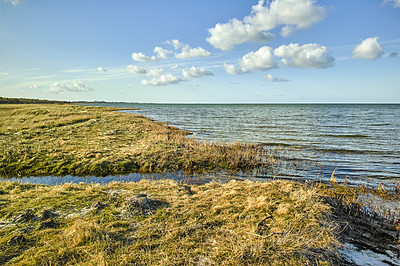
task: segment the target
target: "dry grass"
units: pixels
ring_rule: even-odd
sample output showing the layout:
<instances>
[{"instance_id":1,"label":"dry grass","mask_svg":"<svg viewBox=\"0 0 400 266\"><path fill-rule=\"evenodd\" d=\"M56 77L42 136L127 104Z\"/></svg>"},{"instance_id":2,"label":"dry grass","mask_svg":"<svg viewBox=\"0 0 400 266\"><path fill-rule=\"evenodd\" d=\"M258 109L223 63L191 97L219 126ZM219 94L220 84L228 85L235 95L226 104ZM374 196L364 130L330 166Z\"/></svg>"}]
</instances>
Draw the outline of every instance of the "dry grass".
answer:
<instances>
[{"instance_id":1,"label":"dry grass","mask_svg":"<svg viewBox=\"0 0 400 266\"><path fill-rule=\"evenodd\" d=\"M270 264L275 265L324 264L335 263L334 248L338 243L333 234L334 226L329 220L330 207L320 200L320 190L284 180L265 183L232 181L226 184L210 183L199 186L181 185L171 180L143 181L136 183L115 183L104 185L67 184L60 186L28 185L6 182L0 184L0 264L15 265L37 264L44 265L124 265L128 264L149 265L185 265L189 264L202 265L261 265ZM40 215L46 209L57 215L54 219L60 226L56 228L40 229ZM19 244L13 244L11 239L21 235L26 239ZM17 222L19 216L31 212L30 218Z\"/></svg>"},{"instance_id":2,"label":"dry grass","mask_svg":"<svg viewBox=\"0 0 400 266\"><path fill-rule=\"evenodd\" d=\"M201 143L186 137L188 133L162 123L152 121L140 115L115 112L120 109L55 104L39 105L12 105L2 104L0 108L0 176L64 175L96 175L123 174L133 172L172 172L180 170L184 172L202 172L226 169L233 171L249 171L257 167L269 168L269 157L261 155L255 146L246 144L221 145L206 143Z\"/></svg>"}]
</instances>

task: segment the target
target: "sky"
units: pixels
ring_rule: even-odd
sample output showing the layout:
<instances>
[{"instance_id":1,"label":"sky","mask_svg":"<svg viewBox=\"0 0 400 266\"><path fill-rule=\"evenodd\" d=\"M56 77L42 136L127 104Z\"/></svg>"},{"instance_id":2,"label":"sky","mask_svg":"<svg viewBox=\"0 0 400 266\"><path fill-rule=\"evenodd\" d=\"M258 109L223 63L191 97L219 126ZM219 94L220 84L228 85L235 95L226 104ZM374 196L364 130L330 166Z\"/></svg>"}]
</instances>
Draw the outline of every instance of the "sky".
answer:
<instances>
[{"instance_id":1,"label":"sky","mask_svg":"<svg viewBox=\"0 0 400 266\"><path fill-rule=\"evenodd\" d=\"M400 0L273 0L269 1L231 0L206 0L198 1L176 0L131 1L125 0L0 0L0 96L7 97L76 101L114 101L152 103L400 103Z\"/></svg>"}]
</instances>

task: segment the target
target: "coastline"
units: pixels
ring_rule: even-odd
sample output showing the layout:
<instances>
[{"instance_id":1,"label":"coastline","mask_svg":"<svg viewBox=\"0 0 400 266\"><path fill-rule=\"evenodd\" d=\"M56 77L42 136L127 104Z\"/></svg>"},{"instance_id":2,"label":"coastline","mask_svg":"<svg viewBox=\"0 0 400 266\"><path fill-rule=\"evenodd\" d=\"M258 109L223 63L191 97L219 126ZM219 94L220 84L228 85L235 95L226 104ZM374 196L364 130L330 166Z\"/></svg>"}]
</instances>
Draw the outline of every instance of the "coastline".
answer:
<instances>
[{"instance_id":1,"label":"coastline","mask_svg":"<svg viewBox=\"0 0 400 266\"><path fill-rule=\"evenodd\" d=\"M391 224L387 224L372 215L366 215L358 198L359 193L370 192L334 185L302 184L290 181L255 182L247 181L232 181L225 184L211 183L200 185L188 185L169 180L149 181L144 180L136 183L84 184L68 184L53 186L0 182L0 232L3 240L0 244L1 263L17 264L32 256L30 249L38 253L37 263L101 263L100 258L110 263L122 260L133 260L131 253L137 254L144 251L147 257L133 258L146 264L154 264L162 260L153 253L161 252L177 263L211 263L257 264L285 259L286 264L306 263L329 264L345 263L338 253L340 246L339 239L347 238L346 243L353 243L361 246L369 243L374 248L371 238L362 236L380 220L378 236L392 236L387 250L394 254L398 251L398 219ZM261 154L255 145L245 144L222 145L198 142L185 136L189 133L139 115L117 112L119 108L89 107L61 104L23 105L0 105L1 129L0 133L1 149L5 151L1 163L2 176L83 175L96 175L125 174L133 172L158 173L180 170L187 173L204 173L223 170L230 171L250 171L258 167L267 168L273 164L273 154ZM65 254L59 256L44 244L60 237L72 238L73 246L65 244ZM75 254L80 248L94 254L86 261ZM214 252L216 237L231 235ZM232 235L243 237L243 231L250 243L240 244ZM185 222L179 220L179 215L192 209ZM179 229L175 238L171 238L171 231L160 229L165 226L171 230ZM188 241L188 246L178 248L176 243L183 239ZM348 227L350 223L352 228L363 228L352 235ZM375 248L376 252L386 252L385 245ZM255 213L248 214L243 212L251 205ZM142 191L146 196L145 203L139 203ZM183 211L181 207L189 202L194 205ZM306 240L297 246L293 241L300 238ZM46 210L53 214L44 219L43 214ZM75 213L65 213L66 208L75 209ZM144 229L152 231L154 235L145 235ZM114 190L118 191L117 196L108 197ZM127 203L128 197L132 200L133 207ZM74 230L83 234L71 235ZM173 254L173 247L181 254ZM143 234L141 238L131 232ZM315 204L309 206L305 199ZM201 238L205 233L210 239ZM361 221L373 220L361 225ZM113 250L109 256L105 250ZM131 239L122 234L130 235Z\"/></svg>"},{"instance_id":2,"label":"coastline","mask_svg":"<svg viewBox=\"0 0 400 266\"><path fill-rule=\"evenodd\" d=\"M162 123L153 121L141 115L116 112L125 109L94 107L62 104L30 105L11 105L5 104L0 106L0 116L2 120L0 128L0 149L5 152L0 160L0 171L3 177L26 176L44 176L48 175L59 176L69 175L84 176L92 175L99 176L126 174L133 172L148 173L157 173L181 171L187 173L207 172L225 169L233 171L242 171L251 170L257 167L268 167L269 161L261 157L255 145L245 144L240 143L227 145L207 143L200 143L184 136L190 133Z\"/></svg>"}]
</instances>

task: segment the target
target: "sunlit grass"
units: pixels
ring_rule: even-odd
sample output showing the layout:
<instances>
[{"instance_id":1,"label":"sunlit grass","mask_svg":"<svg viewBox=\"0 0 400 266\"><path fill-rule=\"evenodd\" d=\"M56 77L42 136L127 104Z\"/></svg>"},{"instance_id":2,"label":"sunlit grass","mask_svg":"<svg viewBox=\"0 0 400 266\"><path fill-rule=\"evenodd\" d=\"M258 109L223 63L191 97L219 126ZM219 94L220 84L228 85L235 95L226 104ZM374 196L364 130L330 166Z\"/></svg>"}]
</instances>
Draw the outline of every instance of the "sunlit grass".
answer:
<instances>
[{"instance_id":1,"label":"sunlit grass","mask_svg":"<svg viewBox=\"0 0 400 266\"><path fill-rule=\"evenodd\" d=\"M226 184L210 183L199 186L181 185L171 180L143 181L136 183L114 183L106 185L74 184L67 184L59 186L29 185L7 182L0 183L0 262L12 265L30 264L53 265L92 264L99 265L132 264L148 265L205 264L253 265L268 264L296 265L300 264L330 262L335 261L335 248L338 244L333 232L334 224L329 221L330 207L321 200L319 188L305 186L294 182L280 181L261 183L247 181L243 182L232 181ZM46 209L55 215L53 219L59 227L40 229L41 217ZM16 223L16 218L28 212L32 214L27 219ZM18 244L12 243L11 239L22 235L25 239Z\"/></svg>"},{"instance_id":2,"label":"sunlit grass","mask_svg":"<svg viewBox=\"0 0 400 266\"><path fill-rule=\"evenodd\" d=\"M123 174L133 172L172 172L176 171L191 172L197 172L216 171L224 169L235 171L249 171L257 167L269 168L269 157L263 156L256 146L242 143L234 144L214 144L201 142L185 137L189 133L159 122L153 121L140 115L116 112L118 108L87 107L81 106L56 104L36 105L12 105L2 104L0 110L0 176L62 175L95 175L100 176L114 174Z\"/></svg>"}]
</instances>

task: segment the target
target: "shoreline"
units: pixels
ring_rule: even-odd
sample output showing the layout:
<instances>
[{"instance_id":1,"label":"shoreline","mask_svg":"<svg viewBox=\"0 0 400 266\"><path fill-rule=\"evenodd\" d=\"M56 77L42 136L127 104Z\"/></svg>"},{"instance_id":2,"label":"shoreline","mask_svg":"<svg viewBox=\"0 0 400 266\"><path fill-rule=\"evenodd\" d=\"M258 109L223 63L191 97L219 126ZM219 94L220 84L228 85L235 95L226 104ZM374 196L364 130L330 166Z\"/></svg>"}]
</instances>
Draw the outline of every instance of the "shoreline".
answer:
<instances>
[{"instance_id":1,"label":"shoreline","mask_svg":"<svg viewBox=\"0 0 400 266\"><path fill-rule=\"evenodd\" d=\"M95 175L101 176L126 174L131 172L150 173L162 173L185 169L183 173L205 174L224 170L229 172L248 171L258 167L267 168L273 165L273 154L260 154L255 145L239 144L222 145L209 143L200 143L185 136L189 133L139 115L116 112L119 108L91 107L45 104L47 105L0 105L1 118L0 137L2 149L6 151L1 161L1 173L7 177L15 173L20 176L26 174L40 176L46 175L63 176L68 174ZM197 184L184 184L169 180L148 181L144 180L136 183L84 184L69 184L50 186L17 183L8 181L0 182L0 216L5 218L0 221L4 226L0 231L4 240L0 245L0 259L8 261L5 252L11 247L17 246L16 251L12 257L17 261L24 261L26 248L43 249L42 240L46 242L49 235L65 234L72 229L81 230L89 218L93 231L102 234L111 225L102 223L97 215L102 213L101 209L93 211L93 204L97 204L91 191L102 194L110 192L99 192L110 186L133 187L143 184L158 186L159 193L167 188L166 183L180 187L180 190L190 191L199 188L205 193L203 200L212 201L219 196L206 194L213 193L215 186L222 188L227 193L232 191L249 201L256 200L247 186L255 188L280 184L279 191L287 186L297 188L273 198L277 202L290 200L291 204L281 205L291 211L291 206L303 201L302 197L289 199L301 191L308 191L324 211L315 212L313 219L318 219L318 224L330 224L324 230L331 238L324 244L319 245L308 244L295 251L288 247L279 251L289 255L288 264L309 262L335 264L344 260L338 253L339 238L343 237L349 243L382 253L386 252L385 247L371 239L375 236L393 236L387 251L398 255L398 221L391 225L382 222L375 212L367 213L359 201L358 194L369 192L358 189L338 186L334 182L329 186L318 184L296 183L292 181L270 181L263 183L249 181ZM55 196L60 197L64 192L68 202L74 199L73 187L80 187L82 191L87 191L90 201L79 202L81 210L90 209L90 213L71 220L57 220L59 216L50 217L51 221L60 225L43 232L35 228L50 220L39 220L40 211L48 209L56 214L66 207L62 203L58 205L49 198L43 201L43 205L30 208L22 202L27 202L35 195L41 197L35 189L40 189L56 191ZM262 252L258 254L263 233L256 228L264 226L265 217L257 216L258 220L246 225L251 227L250 234L256 237L250 250L258 246L250 255L242 250L241 258L251 257L250 264L257 264L266 259ZM240 203L231 203L229 215L241 216ZM131 224L150 218L135 213L127 223ZM10 196L23 200L13 209L8 208L6 202L11 202ZM371 237L363 237L378 222L381 230ZM292 213L286 209L279 213L284 221L292 219ZM96 238L89 238L81 244L90 250ZM220 263L235 259L225 253L224 257L217 256ZM99 202L110 206L110 213L121 207L110 203ZM201 235L209 228L200 227L194 230ZM165 222L166 217L162 216L154 226L159 226ZM349 224L354 228L358 228L355 235L347 229ZM151 210L152 215L161 215L164 210ZM214 261L206 256L198 259L210 262ZM202 241L190 247L202 248ZM120 239L115 239L115 244L124 246ZM220 208L220 201L209 208ZM185 230L193 230L186 224L181 227ZM153 237L148 237L148 242L158 242ZM275 257L269 250L268 261ZM388 192L381 188L382 198ZM117 223L111 215L108 222ZM304 238L310 238L310 232L305 232ZM277 211L280 207L271 209L269 213ZM39 239L37 246L31 239ZM243 189L251 193L240 194ZM24 232L20 231L21 226L27 228ZM184 256L178 259L188 262ZM102 245L110 246L106 240ZM16 223L19 217L24 220ZM267 189L265 193L274 193ZM23 196L25 192L31 196ZM72 251L77 247L69 247ZM219 224L212 227L220 228ZM242 234L240 230L235 233Z\"/></svg>"},{"instance_id":2,"label":"shoreline","mask_svg":"<svg viewBox=\"0 0 400 266\"><path fill-rule=\"evenodd\" d=\"M48 104L44 105L26 104L14 105L2 104L0 108L0 149L4 151L3 158L0 158L0 174L5 177L24 176L42 176L51 175L56 176L71 175L82 176L93 175L98 176L128 174L133 172L148 173L156 173L182 171L186 173L210 172L226 169L230 171L249 171L257 167L268 167L270 163L268 157L262 157L256 146L244 143L225 144L201 143L185 137L190 133L140 115L117 112L119 108L91 107L87 106Z\"/></svg>"}]
</instances>

